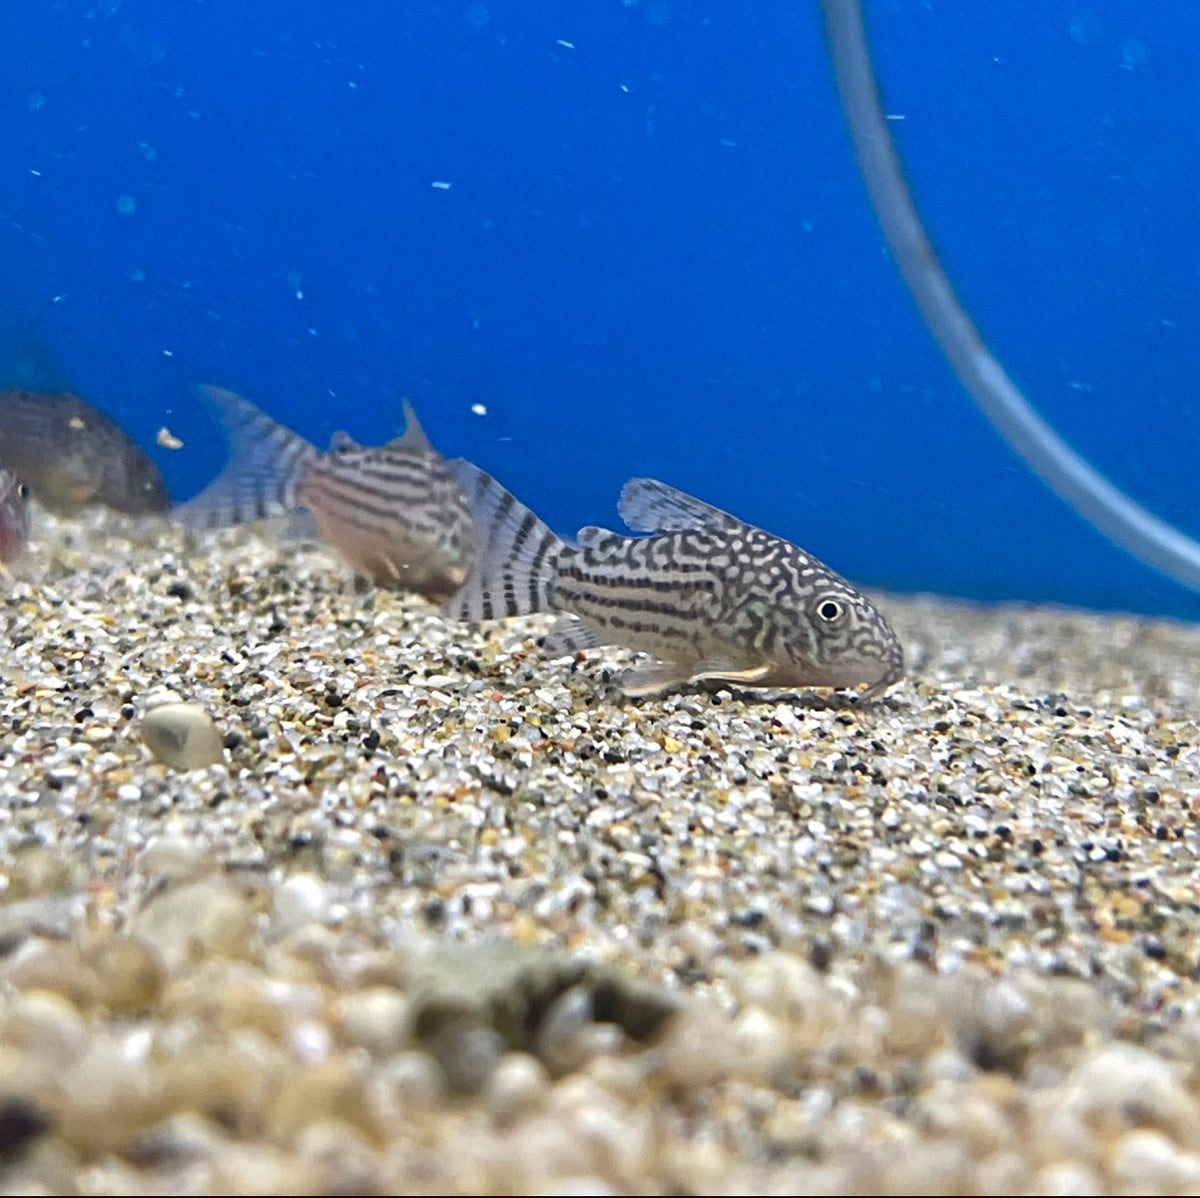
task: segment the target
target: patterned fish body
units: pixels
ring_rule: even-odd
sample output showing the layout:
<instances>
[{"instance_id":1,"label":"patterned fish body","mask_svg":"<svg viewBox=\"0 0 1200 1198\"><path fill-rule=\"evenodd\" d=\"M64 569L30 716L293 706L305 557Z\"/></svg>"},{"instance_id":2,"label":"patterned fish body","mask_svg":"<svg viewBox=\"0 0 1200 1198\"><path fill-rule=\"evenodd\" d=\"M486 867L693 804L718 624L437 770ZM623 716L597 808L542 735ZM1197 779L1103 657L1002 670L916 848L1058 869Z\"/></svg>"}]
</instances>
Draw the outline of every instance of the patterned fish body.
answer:
<instances>
[{"instance_id":1,"label":"patterned fish body","mask_svg":"<svg viewBox=\"0 0 1200 1198\"><path fill-rule=\"evenodd\" d=\"M8 563L21 553L26 543L29 531L29 487L4 468L0 466L0 564Z\"/></svg>"},{"instance_id":2,"label":"patterned fish body","mask_svg":"<svg viewBox=\"0 0 1200 1198\"><path fill-rule=\"evenodd\" d=\"M49 393L18 388L0 391L0 461L28 485L37 501L55 511L69 514L88 504L101 504L132 515L166 511L171 500L157 467L121 427L88 402L69 392Z\"/></svg>"},{"instance_id":3,"label":"patterned fish body","mask_svg":"<svg viewBox=\"0 0 1200 1198\"><path fill-rule=\"evenodd\" d=\"M293 525L297 531L310 525L349 562L379 584L441 599L453 594L467 578L475 553L476 533L457 481L424 435L410 405L405 401L405 434L382 447L360 446L343 433L335 434L328 451L322 451L233 392L216 387L201 387L201 393L224 428L230 443L230 459L220 475L196 497L177 508L178 515L195 526L222 527L258 519L304 513Z\"/></svg>"},{"instance_id":4,"label":"patterned fish body","mask_svg":"<svg viewBox=\"0 0 1200 1198\"><path fill-rule=\"evenodd\" d=\"M479 530L481 549L475 570L461 593L447 604L446 614L470 622L550 610L565 614L547 639L547 652L556 655L609 643L651 654L659 663L631 674L625 689L632 695L652 694L687 683L721 683L768 688L869 686L864 697L880 694L903 676L903 653L898 639L883 614L844 579L794 545L653 479L631 479L622 490L619 511L630 528L654 535L632 538L597 528L582 528L574 546L564 542L488 475L467 462L453 463Z\"/></svg>"}]
</instances>

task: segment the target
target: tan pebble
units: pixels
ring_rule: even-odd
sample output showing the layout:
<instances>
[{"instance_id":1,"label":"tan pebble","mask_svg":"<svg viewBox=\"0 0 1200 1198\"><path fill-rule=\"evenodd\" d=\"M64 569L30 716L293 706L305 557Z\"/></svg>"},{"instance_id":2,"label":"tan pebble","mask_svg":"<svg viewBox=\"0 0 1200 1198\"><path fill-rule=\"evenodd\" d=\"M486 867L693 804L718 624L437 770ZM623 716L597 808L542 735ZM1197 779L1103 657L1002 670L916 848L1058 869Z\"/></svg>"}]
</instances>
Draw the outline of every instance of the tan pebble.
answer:
<instances>
[{"instance_id":1,"label":"tan pebble","mask_svg":"<svg viewBox=\"0 0 1200 1198\"><path fill-rule=\"evenodd\" d=\"M90 941L82 950L82 959L92 970L96 980L95 999L115 1014L131 1014L149 1009L156 1002L162 991L166 975L166 969L161 955L152 946L137 938L113 933L102 935Z\"/></svg>"},{"instance_id":2,"label":"tan pebble","mask_svg":"<svg viewBox=\"0 0 1200 1198\"><path fill-rule=\"evenodd\" d=\"M222 738L208 713L196 705L184 703L171 703L152 708L144 716L142 722L142 740L154 756L172 769L186 771L224 762L225 754Z\"/></svg>"},{"instance_id":3,"label":"tan pebble","mask_svg":"<svg viewBox=\"0 0 1200 1198\"><path fill-rule=\"evenodd\" d=\"M295 1146L296 1155L304 1165L310 1193L321 1194L363 1195L387 1192L380 1175L380 1167L374 1151L358 1129L339 1119L326 1119L315 1122L304 1129Z\"/></svg>"},{"instance_id":4,"label":"tan pebble","mask_svg":"<svg viewBox=\"0 0 1200 1198\"><path fill-rule=\"evenodd\" d=\"M296 1068L284 1079L269 1103L266 1114L273 1135L290 1142L311 1124L321 1120L342 1119L361 1129L370 1127L371 1120L361 1077L344 1056L334 1056L314 1066Z\"/></svg>"},{"instance_id":5,"label":"tan pebble","mask_svg":"<svg viewBox=\"0 0 1200 1198\"><path fill-rule=\"evenodd\" d=\"M712 1003L698 1000L686 1005L668 1026L662 1042L662 1073L665 1080L686 1089L701 1089L717 1084L733 1070L737 1058L733 1046L732 1026L729 1018Z\"/></svg>"},{"instance_id":6,"label":"tan pebble","mask_svg":"<svg viewBox=\"0 0 1200 1198\"><path fill-rule=\"evenodd\" d=\"M187 961L207 952L237 957L249 954L254 915L252 905L233 883L220 876L212 876L199 881L176 887L154 897L135 915L131 928L132 932L156 948L172 971Z\"/></svg>"},{"instance_id":7,"label":"tan pebble","mask_svg":"<svg viewBox=\"0 0 1200 1198\"><path fill-rule=\"evenodd\" d=\"M1032 1186L1030 1180L1031 1165L1023 1151L1013 1149L996 1152L974 1163L970 1171L971 1180L965 1192L981 1194L1012 1194L1037 1192Z\"/></svg>"},{"instance_id":8,"label":"tan pebble","mask_svg":"<svg viewBox=\"0 0 1200 1198\"><path fill-rule=\"evenodd\" d=\"M1143 1129L1129 1132L1122 1136L1111 1149L1109 1165L1118 1189L1125 1193L1161 1194L1170 1192L1193 1193L1200 1191L1200 1157L1191 1153L1182 1153L1162 1132Z\"/></svg>"},{"instance_id":9,"label":"tan pebble","mask_svg":"<svg viewBox=\"0 0 1200 1198\"><path fill-rule=\"evenodd\" d=\"M784 1062L788 1047L788 1032L784 1023L757 1006L747 1006L734 1020L731 1049L737 1075L749 1080L765 1081L772 1077Z\"/></svg>"},{"instance_id":10,"label":"tan pebble","mask_svg":"<svg viewBox=\"0 0 1200 1198\"><path fill-rule=\"evenodd\" d=\"M186 1034L173 1043L169 1052L165 1044L160 1045L153 1062L153 1080L164 1112L208 1111L219 1112L235 1126L258 1122L269 1094L290 1066L278 1048L249 1032L240 1032L220 1039L184 1024L177 1024Z\"/></svg>"},{"instance_id":11,"label":"tan pebble","mask_svg":"<svg viewBox=\"0 0 1200 1198\"><path fill-rule=\"evenodd\" d=\"M82 1056L88 1041L87 1028L75 1005L61 994L47 991L29 990L19 995L0 1019L0 1038L4 1043L23 1048L32 1054L43 1057L58 1067L69 1065Z\"/></svg>"},{"instance_id":12,"label":"tan pebble","mask_svg":"<svg viewBox=\"0 0 1200 1198\"><path fill-rule=\"evenodd\" d=\"M1096 1195L1105 1192L1105 1188L1096 1173L1086 1165L1075 1161L1058 1161L1045 1166L1034 1176L1029 1192L1043 1195L1070 1198L1074 1196Z\"/></svg>"},{"instance_id":13,"label":"tan pebble","mask_svg":"<svg viewBox=\"0 0 1200 1198\"><path fill-rule=\"evenodd\" d=\"M5 964L3 976L19 990L44 990L56 993L68 999L78 1008L86 1009L92 1001L96 986L96 982L91 970L84 965L75 946L69 943L32 938L22 945Z\"/></svg>"},{"instance_id":14,"label":"tan pebble","mask_svg":"<svg viewBox=\"0 0 1200 1198\"><path fill-rule=\"evenodd\" d=\"M740 993L746 1002L754 1004L774 1015L795 1022L811 1020L815 1014L827 1010L832 998L820 974L804 960L784 952L773 952L745 963L735 979Z\"/></svg>"},{"instance_id":15,"label":"tan pebble","mask_svg":"<svg viewBox=\"0 0 1200 1198\"><path fill-rule=\"evenodd\" d=\"M215 1121L195 1111L184 1111L142 1130L133 1138L129 1156L138 1164L151 1167L210 1158L226 1143L226 1135Z\"/></svg>"},{"instance_id":16,"label":"tan pebble","mask_svg":"<svg viewBox=\"0 0 1200 1198\"><path fill-rule=\"evenodd\" d=\"M273 896L273 911L276 927L282 932L288 932L306 924L323 924L329 921L331 902L328 885L316 875L307 873L291 875L277 887Z\"/></svg>"},{"instance_id":17,"label":"tan pebble","mask_svg":"<svg viewBox=\"0 0 1200 1198\"><path fill-rule=\"evenodd\" d=\"M1068 1104L1081 1113L1085 1121L1113 1135L1129 1130L1134 1123L1159 1129L1188 1152L1200 1151L1200 1109L1185 1089L1174 1066L1170 1062L1134 1045L1114 1043L1098 1048L1074 1070L1067 1083Z\"/></svg>"},{"instance_id":18,"label":"tan pebble","mask_svg":"<svg viewBox=\"0 0 1200 1198\"><path fill-rule=\"evenodd\" d=\"M79 866L69 855L39 846L18 851L10 867L8 886L4 893L5 905L24 899L53 894L66 894L75 890L81 883Z\"/></svg>"},{"instance_id":19,"label":"tan pebble","mask_svg":"<svg viewBox=\"0 0 1200 1198\"><path fill-rule=\"evenodd\" d=\"M398 991L384 987L372 987L368 989L339 997L333 1004L332 1015L343 1043L351 1046L364 1048L377 1058L389 1057L398 1052L405 1040L409 1011L409 1001Z\"/></svg>"},{"instance_id":20,"label":"tan pebble","mask_svg":"<svg viewBox=\"0 0 1200 1198\"><path fill-rule=\"evenodd\" d=\"M503 1125L520 1115L541 1105L550 1087L549 1075L542 1063L528 1053L508 1052L501 1057L488 1080L483 1093L484 1104L495 1121Z\"/></svg>"},{"instance_id":21,"label":"tan pebble","mask_svg":"<svg viewBox=\"0 0 1200 1198\"><path fill-rule=\"evenodd\" d=\"M123 1151L142 1128L160 1119L163 1113L155 1087L151 1085L147 1062L150 1041L148 1032L138 1029L130 1031L106 1031L94 1034L83 1057L72 1067L62 1073L62 1105L57 1112L59 1133L68 1144L85 1154Z\"/></svg>"},{"instance_id":22,"label":"tan pebble","mask_svg":"<svg viewBox=\"0 0 1200 1198\"><path fill-rule=\"evenodd\" d=\"M172 885L195 880L214 871L214 860L211 848L207 842L199 838L194 839L167 835L153 837L137 857L137 868L144 878L154 883Z\"/></svg>"},{"instance_id":23,"label":"tan pebble","mask_svg":"<svg viewBox=\"0 0 1200 1198\"><path fill-rule=\"evenodd\" d=\"M214 1194L237 1195L247 1194L270 1195L294 1195L314 1193L302 1163L293 1155L271 1145L262 1143L229 1144L212 1160L210 1190Z\"/></svg>"},{"instance_id":24,"label":"tan pebble","mask_svg":"<svg viewBox=\"0 0 1200 1198\"><path fill-rule=\"evenodd\" d=\"M408 1051L397 1055L382 1068L381 1079L402 1104L428 1109L441 1102L446 1090L445 1080L437 1061L428 1053L421 1051Z\"/></svg>"}]
</instances>

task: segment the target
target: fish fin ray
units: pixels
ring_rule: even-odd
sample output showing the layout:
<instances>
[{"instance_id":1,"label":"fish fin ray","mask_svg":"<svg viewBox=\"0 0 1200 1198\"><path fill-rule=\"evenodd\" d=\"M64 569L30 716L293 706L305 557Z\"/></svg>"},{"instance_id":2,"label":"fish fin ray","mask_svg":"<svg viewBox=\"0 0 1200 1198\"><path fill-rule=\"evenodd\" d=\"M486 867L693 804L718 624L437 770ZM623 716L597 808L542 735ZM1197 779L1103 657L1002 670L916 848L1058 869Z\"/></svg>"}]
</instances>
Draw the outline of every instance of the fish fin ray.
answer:
<instances>
[{"instance_id":1,"label":"fish fin ray","mask_svg":"<svg viewBox=\"0 0 1200 1198\"><path fill-rule=\"evenodd\" d=\"M652 696L685 684L692 678L691 670L685 665L669 661L656 661L635 667L624 674L621 679L621 685L626 695L632 698Z\"/></svg>"},{"instance_id":2,"label":"fish fin ray","mask_svg":"<svg viewBox=\"0 0 1200 1198\"><path fill-rule=\"evenodd\" d=\"M463 587L442 607L446 617L471 623L555 609L554 590L560 557L570 550L566 543L491 476L462 458L446 463L459 485L476 528L478 547L475 563Z\"/></svg>"},{"instance_id":3,"label":"fish fin ray","mask_svg":"<svg viewBox=\"0 0 1200 1198\"><path fill-rule=\"evenodd\" d=\"M727 513L658 480L647 478L631 478L624 484L619 501L618 509L622 519L633 531L655 533L705 528L729 531L743 526L741 521Z\"/></svg>"},{"instance_id":4,"label":"fish fin ray","mask_svg":"<svg viewBox=\"0 0 1200 1198\"><path fill-rule=\"evenodd\" d=\"M545 657L551 660L601 647L611 643L598 631L575 616L563 615L553 625L547 635L542 646Z\"/></svg>"},{"instance_id":5,"label":"fish fin ray","mask_svg":"<svg viewBox=\"0 0 1200 1198\"><path fill-rule=\"evenodd\" d=\"M693 682L727 682L735 684L739 683L752 685L772 672L771 662L764 662L751 666L741 666L729 659L715 658L698 663L693 669L689 680Z\"/></svg>"}]
</instances>

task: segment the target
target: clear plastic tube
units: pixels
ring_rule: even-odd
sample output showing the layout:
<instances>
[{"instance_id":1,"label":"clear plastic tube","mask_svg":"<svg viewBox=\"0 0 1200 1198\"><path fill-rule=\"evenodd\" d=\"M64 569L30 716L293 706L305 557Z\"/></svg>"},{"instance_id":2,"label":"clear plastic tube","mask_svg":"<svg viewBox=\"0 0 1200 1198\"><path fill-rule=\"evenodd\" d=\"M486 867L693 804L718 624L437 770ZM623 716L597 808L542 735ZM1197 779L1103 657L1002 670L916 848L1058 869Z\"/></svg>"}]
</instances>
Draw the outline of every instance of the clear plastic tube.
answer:
<instances>
[{"instance_id":1,"label":"clear plastic tube","mask_svg":"<svg viewBox=\"0 0 1200 1198\"><path fill-rule=\"evenodd\" d=\"M826 34L840 101L862 178L890 252L930 332L964 388L1004 440L1046 485L1109 539L1136 558L1187 588L1200 591L1200 544L1136 503L1079 456L1036 412L989 349L956 296L927 235L908 188L880 103L859 0L821 0Z\"/></svg>"}]
</instances>

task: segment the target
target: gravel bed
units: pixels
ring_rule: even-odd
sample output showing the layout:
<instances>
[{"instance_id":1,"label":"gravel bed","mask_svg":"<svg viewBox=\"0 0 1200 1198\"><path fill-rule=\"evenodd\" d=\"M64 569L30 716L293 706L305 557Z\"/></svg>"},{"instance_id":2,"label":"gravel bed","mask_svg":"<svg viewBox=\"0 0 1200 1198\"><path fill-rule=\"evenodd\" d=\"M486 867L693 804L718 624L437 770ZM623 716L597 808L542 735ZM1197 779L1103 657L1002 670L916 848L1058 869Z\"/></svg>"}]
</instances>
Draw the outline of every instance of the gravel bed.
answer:
<instances>
[{"instance_id":1,"label":"gravel bed","mask_svg":"<svg viewBox=\"0 0 1200 1198\"><path fill-rule=\"evenodd\" d=\"M927 598L880 597L908 650L912 673L881 702L858 704L831 694L684 693L630 702L617 685L627 652L547 664L536 647L546 621L522 620L476 633L443 622L424 601L366 587L326 552L245 530L200 535L100 514L72 523L38 515L33 543L0 602L6 645L0 667L0 1192L78 1193L1190 1193L1200 1190L1200 834L1200 627L1054 608L965 606ZM150 754L143 717L164 703L184 703L212 717L225 761L184 772Z\"/></svg>"}]
</instances>

